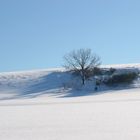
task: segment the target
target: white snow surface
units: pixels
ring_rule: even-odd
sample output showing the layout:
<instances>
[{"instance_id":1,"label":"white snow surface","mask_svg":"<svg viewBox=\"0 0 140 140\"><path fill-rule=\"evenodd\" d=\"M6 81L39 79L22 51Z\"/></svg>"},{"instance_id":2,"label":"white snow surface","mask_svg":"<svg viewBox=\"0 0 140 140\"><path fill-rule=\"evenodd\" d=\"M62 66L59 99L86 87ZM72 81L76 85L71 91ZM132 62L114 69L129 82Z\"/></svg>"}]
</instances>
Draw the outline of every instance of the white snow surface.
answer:
<instances>
[{"instance_id":1,"label":"white snow surface","mask_svg":"<svg viewBox=\"0 0 140 140\"><path fill-rule=\"evenodd\" d=\"M140 138L140 89L130 89L128 90L114 91L110 91L106 93L102 93L94 96L88 96L65 98L54 98L50 97L44 98L44 97L29 99L19 99L0 101L0 139L3 140L66 140L113 140L139 140Z\"/></svg>"},{"instance_id":2,"label":"white snow surface","mask_svg":"<svg viewBox=\"0 0 140 140\"><path fill-rule=\"evenodd\" d=\"M51 70L44 70L25 72L21 72L1 73L0 76L0 140L113 140L139 140L140 138L140 88L123 89L123 88L116 90L117 89L102 90L98 92L94 92L91 87L93 83L89 83L87 87L80 89L71 89L71 85L72 86L78 83L78 79L73 79L68 73L61 69L55 69ZM129 65L130 69L140 68L140 65L137 64L137 66ZM129 68L123 65L118 68ZM68 87L64 87L66 83Z\"/></svg>"}]
</instances>

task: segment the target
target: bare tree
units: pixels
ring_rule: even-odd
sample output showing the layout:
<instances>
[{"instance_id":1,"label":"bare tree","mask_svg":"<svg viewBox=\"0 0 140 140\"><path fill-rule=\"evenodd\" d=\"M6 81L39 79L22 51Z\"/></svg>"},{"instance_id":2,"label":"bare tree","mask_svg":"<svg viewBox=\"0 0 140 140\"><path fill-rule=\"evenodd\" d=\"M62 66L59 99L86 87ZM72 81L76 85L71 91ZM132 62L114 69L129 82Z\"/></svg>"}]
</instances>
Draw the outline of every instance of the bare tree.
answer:
<instances>
[{"instance_id":1,"label":"bare tree","mask_svg":"<svg viewBox=\"0 0 140 140\"><path fill-rule=\"evenodd\" d=\"M65 65L64 66L65 68L72 71L77 72L79 73L82 81L82 84L85 85L85 82L87 73L95 68L96 68L100 65L101 61L100 63L100 58L95 54L92 53L91 49L81 49L77 50L75 52L75 50L64 56Z\"/></svg>"}]
</instances>

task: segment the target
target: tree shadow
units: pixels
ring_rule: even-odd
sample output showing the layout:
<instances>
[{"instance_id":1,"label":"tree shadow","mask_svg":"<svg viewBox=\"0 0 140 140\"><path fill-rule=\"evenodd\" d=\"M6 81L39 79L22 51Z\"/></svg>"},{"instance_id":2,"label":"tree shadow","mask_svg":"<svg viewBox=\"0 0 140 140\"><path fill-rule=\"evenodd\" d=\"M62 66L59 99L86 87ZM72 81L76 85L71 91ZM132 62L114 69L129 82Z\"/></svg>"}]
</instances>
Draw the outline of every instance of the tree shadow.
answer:
<instances>
[{"instance_id":1,"label":"tree shadow","mask_svg":"<svg viewBox=\"0 0 140 140\"><path fill-rule=\"evenodd\" d=\"M95 91L94 85L91 89L91 86L90 88L88 87L84 87L78 90L72 89L70 91L65 94L64 93L62 97L61 95L61 98L76 97L85 96L89 96L94 95L92 96L98 95L105 94L109 92L117 91L122 90L133 89L140 88L140 87L136 87L130 84L126 84L122 85L117 85L110 87L104 86L106 85L101 85L101 87L97 88L99 89Z\"/></svg>"}]
</instances>

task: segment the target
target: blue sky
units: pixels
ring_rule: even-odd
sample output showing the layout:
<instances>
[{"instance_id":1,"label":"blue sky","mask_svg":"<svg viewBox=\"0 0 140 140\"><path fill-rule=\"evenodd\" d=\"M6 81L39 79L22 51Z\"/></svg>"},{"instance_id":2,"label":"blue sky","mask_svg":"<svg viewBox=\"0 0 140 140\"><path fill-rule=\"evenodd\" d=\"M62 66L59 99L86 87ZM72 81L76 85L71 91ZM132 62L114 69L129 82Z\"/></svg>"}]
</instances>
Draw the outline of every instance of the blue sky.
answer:
<instances>
[{"instance_id":1,"label":"blue sky","mask_svg":"<svg viewBox=\"0 0 140 140\"><path fill-rule=\"evenodd\" d=\"M68 52L74 49L83 48L90 48L100 56L103 64L135 63L140 62L140 7L139 9L140 1L138 0L0 0L0 71L9 71L22 70L41 69L55 67L60 67L63 63L63 55Z\"/></svg>"}]
</instances>

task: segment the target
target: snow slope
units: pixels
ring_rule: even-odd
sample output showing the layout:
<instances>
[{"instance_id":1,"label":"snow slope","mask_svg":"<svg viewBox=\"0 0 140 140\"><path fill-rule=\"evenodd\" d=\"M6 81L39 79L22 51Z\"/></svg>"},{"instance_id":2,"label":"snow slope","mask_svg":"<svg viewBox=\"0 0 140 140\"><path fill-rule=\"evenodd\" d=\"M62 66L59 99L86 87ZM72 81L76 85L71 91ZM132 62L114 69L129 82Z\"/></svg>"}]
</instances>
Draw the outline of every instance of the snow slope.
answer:
<instances>
[{"instance_id":1,"label":"snow slope","mask_svg":"<svg viewBox=\"0 0 140 140\"><path fill-rule=\"evenodd\" d=\"M71 81L71 75L64 71L59 69L55 69L51 70L42 70L34 71L20 72L2 73L0 75L0 98L1 100L6 99L12 99L17 98L26 97L30 98L45 94L58 94L60 93L62 88L64 87L63 84L68 82Z\"/></svg>"},{"instance_id":2,"label":"snow slope","mask_svg":"<svg viewBox=\"0 0 140 140\"><path fill-rule=\"evenodd\" d=\"M87 81L86 85L85 87L81 87L81 82L79 78L71 75L63 69L51 69L47 70L41 70L22 72L14 72L0 73L0 100L8 99L25 98L32 98L40 96L53 96L58 97L62 96L69 97L78 96L89 95L93 94L94 90L94 80L92 81ZM119 72L136 71L140 69L140 64L129 64L125 65L119 65L101 66L104 68L111 68L109 67L117 68L117 72ZM138 80L135 84L138 87L140 87ZM105 90L104 86L103 88L99 90Z\"/></svg>"},{"instance_id":3,"label":"snow slope","mask_svg":"<svg viewBox=\"0 0 140 140\"><path fill-rule=\"evenodd\" d=\"M113 140L139 140L140 138L140 88L135 88L122 90L103 90L99 92L93 92L92 87L92 83L87 83L88 86L82 89L74 89L68 88L74 86L79 87L76 85L79 81L61 69L54 69L52 70L44 70L25 72L21 72L1 73L0 76L0 140ZM130 65L129 68L123 67L123 69L135 69L134 65ZM69 86L65 88L65 84ZM137 65L136 69L140 67ZM55 98L60 97L62 98Z\"/></svg>"}]
</instances>

